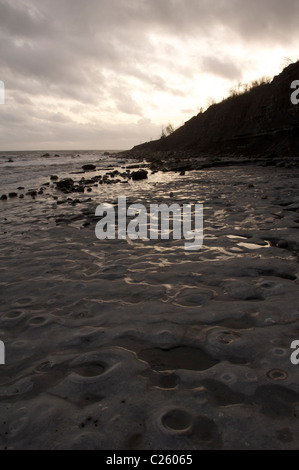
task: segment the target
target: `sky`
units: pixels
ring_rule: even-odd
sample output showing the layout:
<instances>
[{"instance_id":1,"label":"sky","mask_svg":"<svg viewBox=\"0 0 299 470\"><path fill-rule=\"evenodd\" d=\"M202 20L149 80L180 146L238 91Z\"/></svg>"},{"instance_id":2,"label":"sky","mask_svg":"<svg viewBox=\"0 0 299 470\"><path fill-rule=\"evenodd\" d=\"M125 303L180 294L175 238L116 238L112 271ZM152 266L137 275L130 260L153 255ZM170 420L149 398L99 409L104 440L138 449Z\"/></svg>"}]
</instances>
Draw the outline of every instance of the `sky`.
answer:
<instances>
[{"instance_id":1,"label":"sky","mask_svg":"<svg viewBox=\"0 0 299 470\"><path fill-rule=\"evenodd\" d=\"M162 127L170 123L177 129L201 110L227 96L232 87L265 76L273 77L290 63L298 60L299 0L56 0L0 0L0 77L5 89L5 103L0 105L0 151L17 150L128 149L137 144L160 138Z\"/></svg>"}]
</instances>

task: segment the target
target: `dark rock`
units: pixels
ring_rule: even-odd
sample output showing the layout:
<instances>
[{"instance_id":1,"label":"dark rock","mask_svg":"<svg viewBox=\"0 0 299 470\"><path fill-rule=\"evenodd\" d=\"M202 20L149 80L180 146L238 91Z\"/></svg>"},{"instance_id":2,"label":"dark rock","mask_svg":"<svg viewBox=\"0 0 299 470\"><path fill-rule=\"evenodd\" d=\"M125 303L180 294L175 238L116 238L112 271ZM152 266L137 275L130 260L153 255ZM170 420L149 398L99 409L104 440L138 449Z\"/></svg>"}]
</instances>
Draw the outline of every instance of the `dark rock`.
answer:
<instances>
[{"instance_id":1,"label":"dark rock","mask_svg":"<svg viewBox=\"0 0 299 470\"><path fill-rule=\"evenodd\" d=\"M25 194L27 195L31 195L29 196L35 197L37 195L37 191L35 190L30 190Z\"/></svg>"},{"instance_id":2,"label":"dark rock","mask_svg":"<svg viewBox=\"0 0 299 470\"><path fill-rule=\"evenodd\" d=\"M50 178L51 181L57 181L58 180L58 176L54 175L51 175Z\"/></svg>"},{"instance_id":3,"label":"dark rock","mask_svg":"<svg viewBox=\"0 0 299 470\"><path fill-rule=\"evenodd\" d=\"M18 197L21 199L25 198L24 197L24 195L22 194Z\"/></svg>"},{"instance_id":4,"label":"dark rock","mask_svg":"<svg viewBox=\"0 0 299 470\"><path fill-rule=\"evenodd\" d=\"M80 186L76 186L73 190L75 192L84 193L84 186L82 185L78 185Z\"/></svg>"},{"instance_id":5,"label":"dark rock","mask_svg":"<svg viewBox=\"0 0 299 470\"><path fill-rule=\"evenodd\" d=\"M113 178L116 177L114 176L119 174L119 171L117 170L115 170L112 172L106 174Z\"/></svg>"},{"instance_id":6,"label":"dark rock","mask_svg":"<svg viewBox=\"0 0 299 470\"><path fill-rule=\"evenodd\" d=\"M72 189L73 185L74 185L74 181L70 178L66 178L66 179L61 180L57 182L56 181L56 185L57 189L64 190L68 190Z\"/></svg>"},{"instance_id":7,"label":"dark rock","mask_svg":"<svg viewBox=\"0 0 299 470\"><path fill-rule=\"evenodd\" d=\"M85 164L87 165L83 165L82 168L85 171L92 171L96 169L96 166L91 164Z\"/></svg>"},{"instance_id":8,"label":"dark rock","mask_svg":"<svg viewBox=\"0 0 299 470\"><path fill-rule=\"evenodd\" d=\"M148 172L145 170L139 170L135 172L132 172L132 177L133 181L136 181L146 179L148 178Z\"/></svg>"},{"instance_id":9,"label":"dark rock","mask_svg":"<svg viewBox=\"0 0 299 470\"><path fill-rule=\"evenodd\" d=\"M41 156L43 157L50 157L50 155L51 154L47 153L43 155Z\"/></svg>"},{"instance_id":10,"label":"dark rock","mask_svg":"<svg viewBox=\"0 0 299 470\"><path fill-rule=\"evenodd\" d=\"M127 165L127 169L137 169L141 167L141 165L139 164L130 164L132 165Z\"/></svg>"},{"instance_id":11,"label":"dark rock","mask_svg":"<svg viewBox=\"0 0 299 470\"><path fill-rule=\"evenodd\" d=\"M19 190L24 190L26 188L19 186L21 187L16 188Z\"/></svg>"},{"instance_id":12,"label":"dark rock","mask_svg":"<svg viewBox=\"0 0 299 470\"><path fill-rule=\"evenodd\" d=\"M18 194L14 192L10 192L12 193L9 193L9 198L14 198L18 196Z\"/></svg>"},{"instance_id":13,"label":"dark rock","mask_svg":"<svg viewBox=\"0 0 299 470\"><path fill-rule=\"evenodd\" d=\"M7 196L6 195L2 195L0 199L3 200L7 200Z\"/></svg>"},{"instance_id":14,"label":"dark rock","mask_svg":"<svg viewBox=\"0 0 299 470\"><path fill-rule=\"evenodd\" d=\"M94 179L88 179L90 180L86 180L83 182L87 185L93 184L95 181Z\"/></svg>"}]
</instances>

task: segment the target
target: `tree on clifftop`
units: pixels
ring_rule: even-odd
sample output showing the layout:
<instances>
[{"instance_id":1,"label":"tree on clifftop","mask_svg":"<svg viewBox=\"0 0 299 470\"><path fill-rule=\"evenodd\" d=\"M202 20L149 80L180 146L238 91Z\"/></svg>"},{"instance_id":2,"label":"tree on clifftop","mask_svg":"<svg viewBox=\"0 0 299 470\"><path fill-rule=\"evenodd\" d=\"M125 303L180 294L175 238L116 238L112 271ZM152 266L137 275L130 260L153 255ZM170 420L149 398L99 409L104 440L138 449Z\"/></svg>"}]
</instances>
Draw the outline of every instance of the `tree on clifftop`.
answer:
<instances>
[{"instance_id":1,"label":"tree on clifftop","mask_svg":"<svg viewBox=\"0 0 299 470\"><path fill-rule=\"evenodd\" d=\"M174 128L172 124L170 122L166 127L162 126L162 129L161 138L165 138L168 135L172 134L174 132Z\"/></svg>"}]
</instances>

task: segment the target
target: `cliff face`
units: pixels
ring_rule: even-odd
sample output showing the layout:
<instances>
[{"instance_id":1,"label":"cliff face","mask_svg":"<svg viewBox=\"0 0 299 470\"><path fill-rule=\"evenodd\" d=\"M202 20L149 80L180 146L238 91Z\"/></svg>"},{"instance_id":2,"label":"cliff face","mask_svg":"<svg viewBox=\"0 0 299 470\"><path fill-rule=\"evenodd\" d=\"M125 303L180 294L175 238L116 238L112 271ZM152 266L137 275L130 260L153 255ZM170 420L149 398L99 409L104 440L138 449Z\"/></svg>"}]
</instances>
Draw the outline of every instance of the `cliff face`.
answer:
<instances>
[{"instance_id":1,"label":"cliff face","mask_svg":"<svg viewBox=\"0 0 299 470\"><path fill-rule=\"evenodd\" d=\"M292 104L290 99L292 94L291 83L295 80L299 80L299 61L284 69L282 73L275 77L271 83L258 86L243 94L231 97L220 103L213 105L205 112L193 117L168 137L137 146L132 150L195 150L201 152L230 153L234 154L259 153L266 152L299 155L299 105Z\"/></svg>"}]
</instances>

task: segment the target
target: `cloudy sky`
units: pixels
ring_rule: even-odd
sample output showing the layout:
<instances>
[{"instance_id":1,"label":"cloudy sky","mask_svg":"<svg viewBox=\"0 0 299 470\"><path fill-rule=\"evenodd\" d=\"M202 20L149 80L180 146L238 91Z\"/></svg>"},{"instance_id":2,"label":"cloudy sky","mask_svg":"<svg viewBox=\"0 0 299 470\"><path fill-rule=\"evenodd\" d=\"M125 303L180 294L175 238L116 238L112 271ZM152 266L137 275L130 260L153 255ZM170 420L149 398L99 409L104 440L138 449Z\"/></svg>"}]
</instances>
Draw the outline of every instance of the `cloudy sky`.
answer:
<instances>
[{"instance_id":1,"label":"cloudy sky","mask_svg":"<svg viewBox=\"0 0 299 470\"><path fill-rule=\"evenodd\" d=\"M210 104L225 97L232 86L264 76L272 76L279 73L289 62L298 60L299 0L69 0L0 0L0 78L5 84L5 104L0 105L0 150L127 149L139 143L160 137L162 125L170 123L177 127Z\"/></svg>"}]
</instances>

